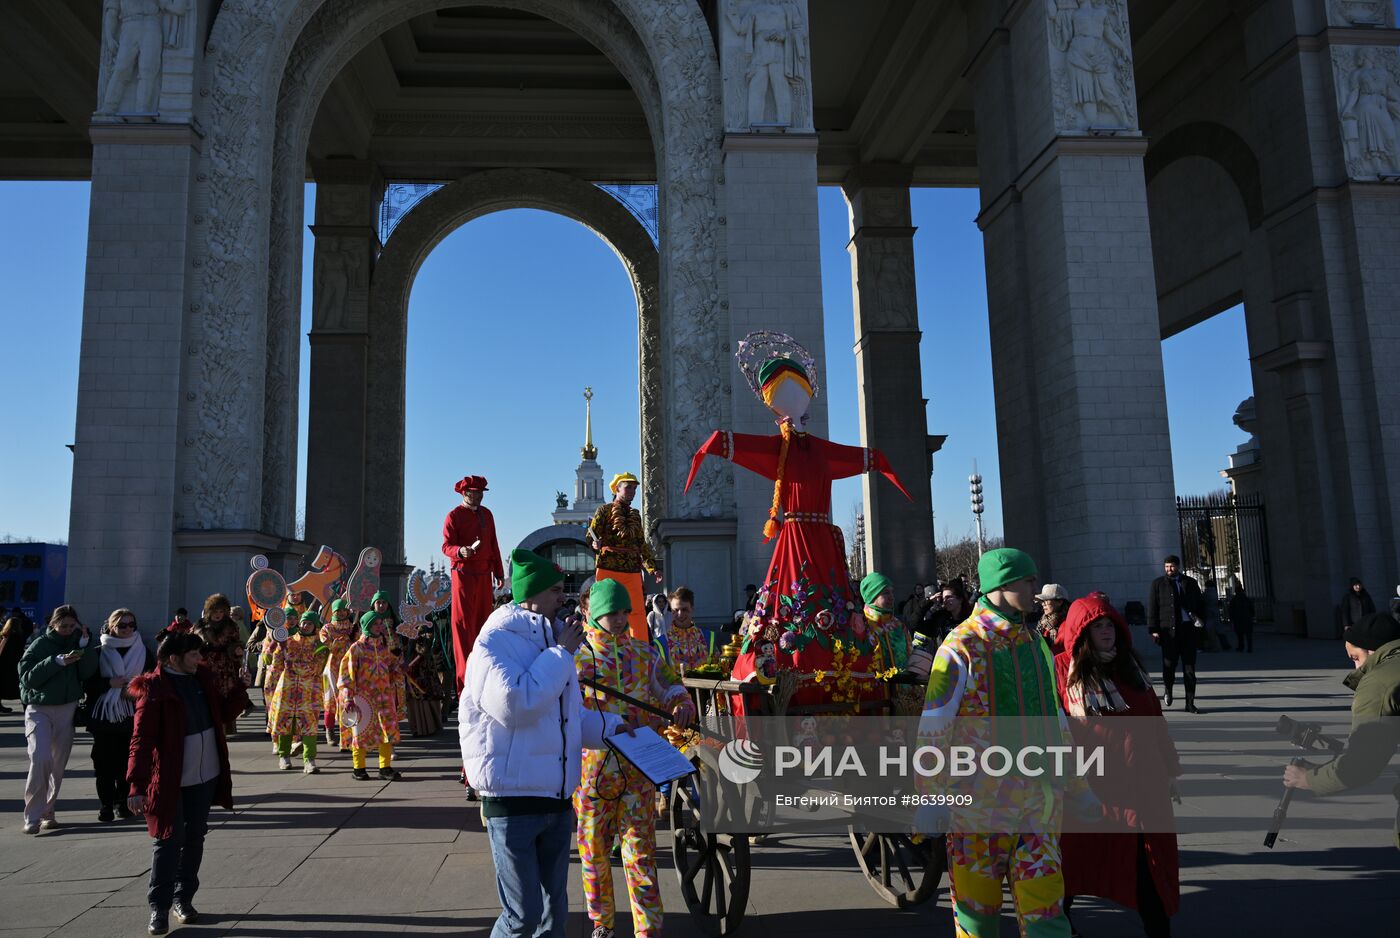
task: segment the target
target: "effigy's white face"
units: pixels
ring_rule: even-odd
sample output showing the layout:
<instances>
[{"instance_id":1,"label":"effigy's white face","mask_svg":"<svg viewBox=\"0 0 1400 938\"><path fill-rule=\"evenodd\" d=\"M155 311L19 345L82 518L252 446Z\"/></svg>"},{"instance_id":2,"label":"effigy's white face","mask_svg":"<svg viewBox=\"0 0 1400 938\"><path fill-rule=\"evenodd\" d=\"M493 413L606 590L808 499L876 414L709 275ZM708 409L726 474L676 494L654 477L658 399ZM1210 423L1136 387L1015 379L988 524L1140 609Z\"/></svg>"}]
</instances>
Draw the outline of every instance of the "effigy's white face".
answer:
<instances>
[{"instance_id":1,"label":"effigy's white face","mask_svg":"<svg viewBox=\"0 0 1400 938\"><path fill-rule=\"evenodd\" d=\"M805 428L808 421L812 396L795 381L785 381L777 388L769 407L782 420L790 420L797 429Z\"/></svg>"}]
</instances>

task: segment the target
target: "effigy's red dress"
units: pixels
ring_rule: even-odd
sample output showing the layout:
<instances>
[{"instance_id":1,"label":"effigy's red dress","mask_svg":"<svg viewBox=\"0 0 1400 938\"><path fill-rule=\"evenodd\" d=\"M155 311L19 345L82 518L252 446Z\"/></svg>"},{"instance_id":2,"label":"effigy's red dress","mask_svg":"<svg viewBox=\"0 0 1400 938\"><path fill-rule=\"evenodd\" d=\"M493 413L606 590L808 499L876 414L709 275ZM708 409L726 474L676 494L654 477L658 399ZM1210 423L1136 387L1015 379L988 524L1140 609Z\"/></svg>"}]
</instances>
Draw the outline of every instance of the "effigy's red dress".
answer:
<instances>
[{"instance_id":1,"label":"effigy's red dress","mask_svg":"<svg viewBox=\"0 0 1400 938\"><path fill-rule=\"evenodd\" d=\"M870 669L874 637L866 628L860 597L852 588L841 529L831 523L831 482L877 470L909 497L883 454L874 449L837 444L806 433L792 432L782 469L781 512L772 559L754 611L745 627L742 646L730 677L739 682L757 673L770 679L778 670L795 669L801 682L790 704L850 703L884 695L884 688ZM694 456L687 489L706 456L721 457L771 480L778 478L783 435L763 436L716 430Z\"/></svg>"}]
</instances>

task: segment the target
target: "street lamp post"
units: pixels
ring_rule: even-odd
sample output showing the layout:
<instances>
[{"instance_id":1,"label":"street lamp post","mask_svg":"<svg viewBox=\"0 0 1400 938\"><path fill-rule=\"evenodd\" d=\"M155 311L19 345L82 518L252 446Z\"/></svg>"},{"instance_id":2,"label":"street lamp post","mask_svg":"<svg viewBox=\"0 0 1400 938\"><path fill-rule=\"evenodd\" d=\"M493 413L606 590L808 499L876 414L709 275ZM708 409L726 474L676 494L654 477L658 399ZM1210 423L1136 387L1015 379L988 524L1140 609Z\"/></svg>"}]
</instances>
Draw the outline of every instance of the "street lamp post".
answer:
<instances>
[{"instance_id":1,"label":"street lamp post","mask_svg":"<svg viewBox=\"0 0 1400 938\"><path fill-rule=\"evenodd\" d=\"M983 483L982 476L976 470L976 464L974 460L974 472L969 477L969 486L971 498L971 505L975 520L979 558L985 553L985 542L982 515L984 510L983 493Z\"/></svg>"}]
</instances>

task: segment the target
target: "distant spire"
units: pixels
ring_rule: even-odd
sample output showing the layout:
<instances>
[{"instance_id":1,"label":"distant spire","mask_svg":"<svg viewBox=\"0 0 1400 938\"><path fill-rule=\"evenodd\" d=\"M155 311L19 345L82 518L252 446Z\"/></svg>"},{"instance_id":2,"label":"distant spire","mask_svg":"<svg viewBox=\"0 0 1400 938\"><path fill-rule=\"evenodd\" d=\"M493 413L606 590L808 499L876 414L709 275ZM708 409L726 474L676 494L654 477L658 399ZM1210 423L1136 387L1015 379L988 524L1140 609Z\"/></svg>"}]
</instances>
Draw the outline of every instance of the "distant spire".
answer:
<instances>
[{"instance_id":1,"label":"distant spire","mask_svg":"<svg viewBox=\"0 0 1400 938\"><path fill-rule=\"evenodd\" d=\"M591 387L586 387L583 395L586 403L586 435L585 444L581 451L583 460L597 460L597 450L593 443L591 428L591 402L593 395Z\"/></svg>"}]
</instances>

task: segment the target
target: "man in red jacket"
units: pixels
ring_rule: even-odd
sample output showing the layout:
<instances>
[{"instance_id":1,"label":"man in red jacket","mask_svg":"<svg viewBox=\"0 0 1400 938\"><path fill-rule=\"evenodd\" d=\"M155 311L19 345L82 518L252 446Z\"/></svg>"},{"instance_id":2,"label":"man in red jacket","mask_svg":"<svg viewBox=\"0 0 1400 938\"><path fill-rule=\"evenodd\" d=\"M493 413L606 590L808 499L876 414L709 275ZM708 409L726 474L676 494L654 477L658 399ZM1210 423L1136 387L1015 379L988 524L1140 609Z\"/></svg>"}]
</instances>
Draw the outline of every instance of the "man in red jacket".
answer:
<instances>
[{"instance_id":1,"label":"man in red jacket","mask_svg":"<svg viewBox=\"0 0 1400 938\"><path fill-rule=\"evenodd\" d=\"M443 554L451 560L452 588L451 622L454 639L455 687L459 696L462 689L467 660L478 632L493 608L493 591L503 580L504 572L492 514L481 503L488 484L482 476L466 476L454 488L462 497L462 504L453 508L446 517L443 530Z\"/></svg>"}]
</instances>

